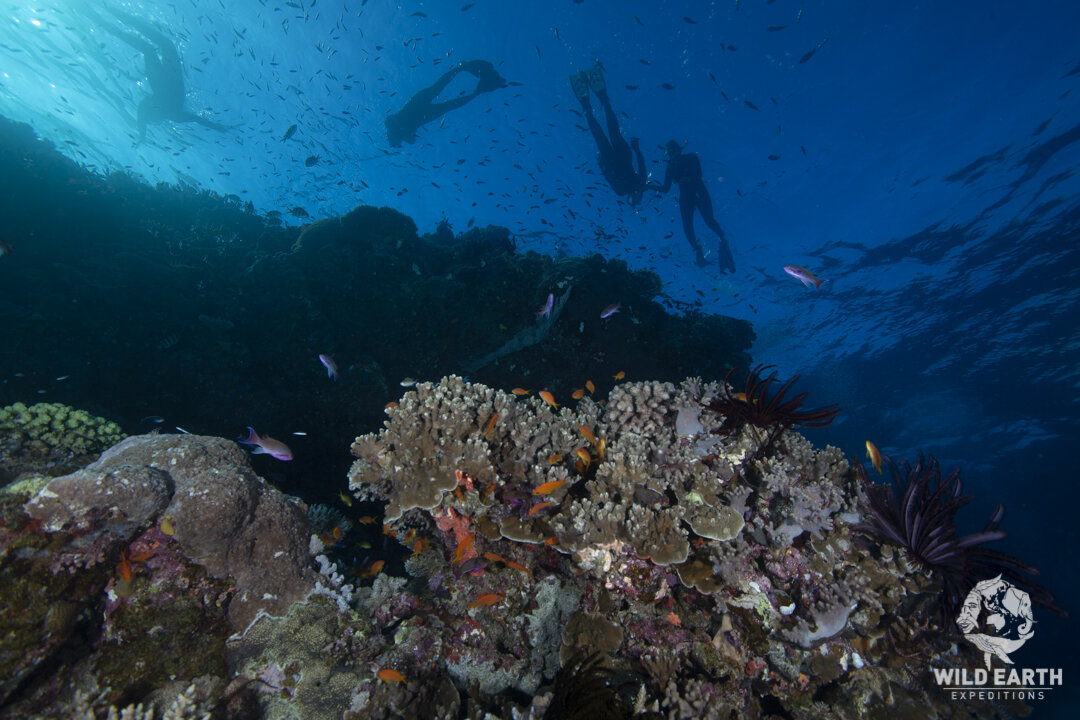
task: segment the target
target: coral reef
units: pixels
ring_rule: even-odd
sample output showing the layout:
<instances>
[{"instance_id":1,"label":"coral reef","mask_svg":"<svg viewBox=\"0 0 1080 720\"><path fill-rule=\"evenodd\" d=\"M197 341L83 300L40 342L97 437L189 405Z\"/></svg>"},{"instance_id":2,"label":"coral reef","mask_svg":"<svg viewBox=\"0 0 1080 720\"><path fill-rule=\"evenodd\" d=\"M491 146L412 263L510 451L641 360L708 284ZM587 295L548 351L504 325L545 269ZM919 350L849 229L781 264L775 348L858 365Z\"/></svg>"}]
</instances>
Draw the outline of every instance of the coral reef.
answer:
<instances>
[{"instance_id":1,"label":"coral reef","mask_svg":"<svg viewBox=\"0 0 1080 720\"><path fill-rule=\"evenodd\" d=\"M401 584L393 617L378 618L375 625L396 625L396 641L377 661L452 676L460 688L475 688L489 707L507 692L537 693L554 675L546 645L553 629L561 635L559 661L575 664L585 678L598 666L580 659L580 650L601 650L604 665L633 685L636 712L673 717L727 717L733 708L798 718L857 717L895 702L944 718L954 713L933 684L916 681L928 660L954 667L964 656L948 655L947 629L937 626L925 607L940 587L881 547L868 546L854 528L868 512L860 475L836 448L816 449L791 428L795 423L822 424L835 416L835 408L799 411L804 395L783 400L790 383L767 395L772 376L751 386L755 398L777 412L730 420L718 398L741 402L728 386L691 379L677 386L659 382L618 384L603 404L584 396L572 408L512 395L451 376L438 383L420 383L388 412L382 431L356 438L349 486L358 499L387 501L385 532L410 547L422 538L407 566L424 584ZM560 596L561 610L536 623L531 619ZM552 699L540 692L527 712L534 715ZM580 716L560 695L558 717ZM435 638L428 618L437 617L442 631ZM403 662L419 643L427 652Z\"/></svg>"},{"instance_id":2,"label":"coral reef","mask_svg":"<svg viewBox=\"0 0 1080 720\"><path fill-rule=\"evenodd\" d=\"M328 508L307 509L265 485L233 442L191 435L129 437L80 471L47 482L35 475L0 494L0 562L6 607L18 608L0 652L0 718L33 714L146 717L150 706L218 717L316 718L728 718L733 716L815 718L996 716L1002 706L951 704L928 678L928 667L959 668L980 662L967 644L956 645L935 611L943 584L891 542L870 543L866 519L893 507L836 448L817 449L788 426L734 422L714 409L717 397L735 397L729 387L700 381L618 383L605 400L588 396L557 408L551 397L519 396L451 376L417 384L388 413L382 430L355 438L349 484L356 499L385 501L383 534L401 544L407 576L388 575L381 558L362 572L338 568L326 554L347 528L347 519ZM175 651L160 652L163 637L178 639ZM14 499L35 492L20 515ZM52 662L62 650L77 661Z\"/></svg>"},{"instance_id":3,"label":"coral reef","mask_svg":"<svg viewBox=\"0 0 1080 720\"><path fill-rule=\"evenodd\" d=\"M14 476L30 470L42 471L50 468L65 467L85 461L126 437L117 423L59 403L39 403L28 406L20 402L0 409L0 467Z\"/></svg>"},{"instance_id":4,"label":"coral reef","mask_svg":"<svg viewBox=\"0 0 1080 720\"><path fill-rule=\"evenodd\" d=\"M974 496L964 494L959 467L943 478L937 459L920 457L914 465L904 462L900 467L890 459L885 460L891 480L890 484L871 484L864 467L860 464L857 469L868 493L870 522L859 528L905 549L912 558L940 579L944 587L941 599L943 617L951 618L955 616L968 592L979 580L1000 575L1030 594L1034 602L1063 615L1050 592L1029 578L1040 574L1037 569L1012 555L982 547L986 543L1005 538L1007 534L999 528L1006 512L1000 502L981 532L958 536L955 514L972 500Z\"/></svg>"}]
</instances>

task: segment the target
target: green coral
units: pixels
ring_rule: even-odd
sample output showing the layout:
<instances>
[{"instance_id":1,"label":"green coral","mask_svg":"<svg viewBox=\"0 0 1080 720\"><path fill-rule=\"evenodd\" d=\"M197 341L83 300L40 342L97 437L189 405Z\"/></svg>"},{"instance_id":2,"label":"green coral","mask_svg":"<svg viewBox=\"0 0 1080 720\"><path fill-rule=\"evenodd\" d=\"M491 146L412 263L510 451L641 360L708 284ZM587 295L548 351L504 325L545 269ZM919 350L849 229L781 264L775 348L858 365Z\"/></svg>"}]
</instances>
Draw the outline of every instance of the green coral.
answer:
<instances>
[{"instance_id":1,"label":"green coral","mask_svg":"<svg viewBox=\"0 0 1080 720\"><path fill-rule=\"evenodd\" d=\"M11 435L23 444L35 445L73 455L85 455L99 453L123 439L125 435L116 423L60 403L39 403L29 406L20 402L0 409L0 435Z\"/></svg>"}]
</instances>

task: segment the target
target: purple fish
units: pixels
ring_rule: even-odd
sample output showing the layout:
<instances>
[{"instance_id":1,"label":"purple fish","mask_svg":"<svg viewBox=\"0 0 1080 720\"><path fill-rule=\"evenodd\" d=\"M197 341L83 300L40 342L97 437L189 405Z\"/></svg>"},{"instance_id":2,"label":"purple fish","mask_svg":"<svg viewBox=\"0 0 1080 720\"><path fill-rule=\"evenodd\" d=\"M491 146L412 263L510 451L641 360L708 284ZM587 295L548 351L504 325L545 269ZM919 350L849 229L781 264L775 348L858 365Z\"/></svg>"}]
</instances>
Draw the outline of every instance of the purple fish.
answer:
<instances>
[{"instance_id":1,"label":"purple fish","mask_svg":"<svg viewBox=\"0 0 1080 720\"><path fill-rule=\"evenodd\" d=\"M539 319L549 317L553 307L554 299L553 294L549 293L545 304L535 313L538 320Z\"/></svg>"},{"instance_id":2,"label":"purple fish","mask_svg":"<svg viewBox=\"0 0 1080 720\"><path fill-rule=\"evenodd\" d=\"M621 307L621 303L613 303L602 310L600 314L600 318L605 319L613 315L619 311Z\"/></svg>"},{"instance_id":3,"label":"purple fish","mask_svg":"<svg viewBox=\"0 0 1080 720\"><path fill-rule=\"evenodd\" d=\"M319 354L318 359L320 362L327 370L328 375L332 380L336 382L338 378L338 369L333 359L325 354Z\"/></svg>"},{"instance_id":4,"label":"purple fish","mask_svg":"<svg viewBox=\"0 0 1080 720\"><path fill-rule=\"evenodd\" d=\"M825 282L825 279L820 279L812 272L798 265L786 265L783 268L786 273L800 280L808 288L817 289L821 284Z\"/></svg>"},{"instance_id":5,"label":"purple fish","mask_svg":"<svg viewBox=\"0 0 1080 720\"><path fill-rule=\"evenodd\" d=\"M276 459L283 461L291 461L293 457L292 451L282 442L267 436L260 437L253 428L248 426L249 434L247 439L239 441L240 443L255 446L252 450L252 454L267 454Z\"/></svg>"}]
</instances>

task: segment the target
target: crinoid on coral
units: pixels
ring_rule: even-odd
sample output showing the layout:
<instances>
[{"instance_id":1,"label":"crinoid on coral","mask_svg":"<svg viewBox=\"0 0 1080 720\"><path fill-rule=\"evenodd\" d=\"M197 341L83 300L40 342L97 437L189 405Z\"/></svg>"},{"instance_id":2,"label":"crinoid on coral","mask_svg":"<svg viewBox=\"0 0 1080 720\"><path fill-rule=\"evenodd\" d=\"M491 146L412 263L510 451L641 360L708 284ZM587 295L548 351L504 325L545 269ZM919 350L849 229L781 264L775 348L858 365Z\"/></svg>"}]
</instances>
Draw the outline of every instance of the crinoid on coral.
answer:
<instances>
[{"instance_id":1,"label":"crinoid on coral","mask_svg":"<svg viewBox=\"0 0 1080 720\"><path fill-rule=\"evenodd\" d=\"M920 456L914 467L905 462L899 467L890 459L886 459L892 482L888 484L872 484L862 464L856 464L857 473L866 486L871 522L858 525L858 529L905 548L908 553L942 582L941 609L946 618L952 618L976 582L999 575L1030 594L1034 602L1060 613L1050 592L1027 577L1040 575L1037 569L1012 555L982 547L984 543L1005 538L1008 534L998 528L1004 517L1004 507L1000 502L982 531L961 536L957 532L955 517L957 511L973 499L973 495L964 495L959 467L942 478L939 464L933 456Z\"/></svg>"},{"instance_id":2,"label":"crinoid on coral","mask_svg":"<svg viewBox=\"0 0 1080 720\"><path fill-rule=\"evenodd\" d=\"M705 407L724 416L724 421L715 433L725 435L733 433L740 427L747 424L769 430L757 453L763 454L781 433L796 426L809 427L823 427L830 424L839 412L839 406L835 404L820 408L804 410L800 409L808 393L804 392L786 399L787 392L800 376L796 375L780 386L770 398L769 393L770 386L780 382L775 370L763 378L762 373L772 367L759 364L748 372L743 391L732 394L729 380L737 368L730 369L721 384L721 395L712 399Z\"/></svg>"}]
</instances>

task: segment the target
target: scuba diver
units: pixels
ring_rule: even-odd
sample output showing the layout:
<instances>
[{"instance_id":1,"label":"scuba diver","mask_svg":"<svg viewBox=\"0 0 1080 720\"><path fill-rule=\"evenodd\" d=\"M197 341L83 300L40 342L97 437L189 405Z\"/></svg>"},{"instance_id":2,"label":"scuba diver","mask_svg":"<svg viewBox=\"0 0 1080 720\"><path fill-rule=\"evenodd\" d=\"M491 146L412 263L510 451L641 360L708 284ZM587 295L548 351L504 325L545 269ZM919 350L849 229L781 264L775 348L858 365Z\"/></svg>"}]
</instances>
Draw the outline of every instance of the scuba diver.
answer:
<instances>
[{"instance_id":1,"label":"scuba diver","mask_svg":"<svg viewBox=\"0 0 1080 720\"><path fill-rule=\"evenodd\" d=\"M415 143L417 139L416 132L420 127L438 118L451 110L461 107L480 94L490 92L507 86L507 82L495 69L491 62L483 60L473 60L460 63L445 73L432 85L419 91L396 113L390 115L384 120L389 144L393 147L400 147L402 142ZM437 97L462 70L477 77L477 84L472 93L461 95L455 98L441 102L434 102Z\"/></svg>"},{"instance_id":2,"label":"scuba diver","mask_svg":"<svg viewBox=\"0 0 1080 720\"><path fill-rule=\"evenodd\" d=\"M635 206L640 203L647 181L647 173L638 138L631 138L629 146L622 136L616 114L608 97L602 68L598 61L593 68L570 76L570 81L575 95L580 102L590 130L598 147L598 162L605 178L618 196L626 196L630 205ZM608 131L606 136L594 115L590 100L590 88L600 101L604 109ZM638 171L634 172L632 150L637 155Z\"/></svg>"},{"instance_id":3,"label":"scuba diver","mask_svg":"<svg viewBox=\"0 0 1080 720\"><path fill-rule=\"evenodd\" d=\"M223 131L229 128L187 110L184 106L186 96L181 63L177 50L171 41L148 21L114 8L107 8L124 27L118 27L94 16L104 29L144 55L145 72L151 92L140 100L137 110L137 122L140 142L145 139L147 125L165 121L184 122L195 122L210 128Z\"/></svg>"},{"instance_id":4,"label":"scuba diver","mask_svg":"<svg viewBox=\"0 0 1080 720\"><path fill-rule=\"evenodd\" d=\"M669 190L673 182L679 185L679 204L684 232L696 255L696 261L699 266L707 265L707 256L696 236L693 225L695 211L700 213L706 225L719 236L718 262L723 273L735 273L735 264L724 232L714 217L711 199L703 181L701 165L697 153L683 154L681 145L676 140L669 140L665 146L665 156L668 163L663 186L651 183L650 187L662 194Z\"/></svg>"}]
</instances>

